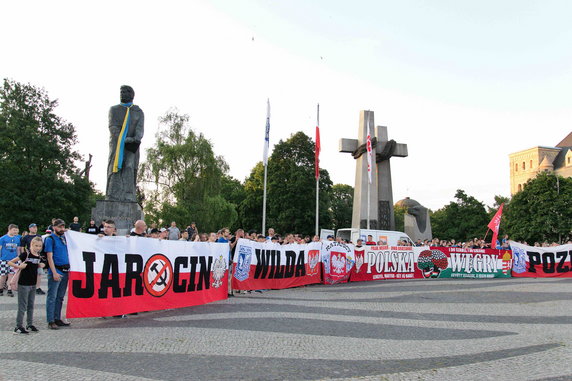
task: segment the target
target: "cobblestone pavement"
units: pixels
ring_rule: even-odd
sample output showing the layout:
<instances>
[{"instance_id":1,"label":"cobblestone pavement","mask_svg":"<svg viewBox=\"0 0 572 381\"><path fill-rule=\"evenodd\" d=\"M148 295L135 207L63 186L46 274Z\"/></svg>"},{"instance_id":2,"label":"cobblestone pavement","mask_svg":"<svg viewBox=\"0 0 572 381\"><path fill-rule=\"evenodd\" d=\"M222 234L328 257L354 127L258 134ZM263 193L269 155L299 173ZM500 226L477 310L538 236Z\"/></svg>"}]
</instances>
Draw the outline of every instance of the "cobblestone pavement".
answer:
<instances>
[{"instance_id":1,"label":"cobblestone pavement","mask_svg":"<svg viewBox=\"0 0 572 381\"><path fill-rule=\"evenodd\" d=\"M380 380L572 380L572 279L512 279L491 280L415 280L367 282L332 286L316 285L293 289L248 294L207 305L174 310L143 313L123 319L74 319L70 328L50 331L45 328L45 296L36 296L35 323L42 332L25 336L12 334L15 322L17 298L0 297L0 380L282 380L341 379Z\"/></svg>"}]
</instances>

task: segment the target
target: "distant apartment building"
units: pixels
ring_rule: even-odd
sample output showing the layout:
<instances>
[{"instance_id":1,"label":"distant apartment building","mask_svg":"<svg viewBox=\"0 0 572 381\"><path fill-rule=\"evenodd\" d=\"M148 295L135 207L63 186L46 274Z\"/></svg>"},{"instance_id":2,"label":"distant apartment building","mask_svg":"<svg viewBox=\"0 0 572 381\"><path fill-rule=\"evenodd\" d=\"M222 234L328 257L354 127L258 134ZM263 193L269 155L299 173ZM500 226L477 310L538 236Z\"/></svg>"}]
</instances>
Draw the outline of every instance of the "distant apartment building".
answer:
<instances>
[{"instance_id":1,"label":"distant apartment building","mask_svg":"<svg viewBox=\"0 0 572 381\"><path fill-rule=\"evenodd\" d=\"M510 177L511 195L521 191L527 181L532 178L536 177L537 173L543 171L553 172L564 177L572 177L572 132L554 147L549 147L539 146L513 153L509 155L510 165Z\"/></svg>"}]
</instances>

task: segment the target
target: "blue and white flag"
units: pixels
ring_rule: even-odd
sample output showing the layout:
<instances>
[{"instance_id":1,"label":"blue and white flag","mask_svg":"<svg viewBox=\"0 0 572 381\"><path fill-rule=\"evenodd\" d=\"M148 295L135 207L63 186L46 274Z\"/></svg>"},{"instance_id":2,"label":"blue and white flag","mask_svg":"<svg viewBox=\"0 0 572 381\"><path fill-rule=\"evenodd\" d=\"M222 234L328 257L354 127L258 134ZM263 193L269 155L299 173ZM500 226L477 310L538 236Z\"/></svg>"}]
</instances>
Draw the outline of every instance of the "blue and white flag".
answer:
<instances>
[{"instance_id":1,"label":"blue and white flag","mask_svg":"<svg viewBox=\"0 0 572 381\"><path fill-rule=\"evenodd\" d=\"M266 166L268 158L269 142L270 119L270 108L269 99L267 99L267 113L266 124L265 139L263 155L263 165Z\"/></svg>"}]
</instances>

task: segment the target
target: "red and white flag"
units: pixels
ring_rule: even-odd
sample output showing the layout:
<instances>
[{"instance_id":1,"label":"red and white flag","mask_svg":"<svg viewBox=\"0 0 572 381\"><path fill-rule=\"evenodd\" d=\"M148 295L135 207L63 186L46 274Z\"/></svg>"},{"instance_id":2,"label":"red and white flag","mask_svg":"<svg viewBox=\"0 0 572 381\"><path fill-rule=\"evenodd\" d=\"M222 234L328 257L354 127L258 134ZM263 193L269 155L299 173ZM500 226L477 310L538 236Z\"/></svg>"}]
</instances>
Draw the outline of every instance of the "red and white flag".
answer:
<instances>
[{"instance_id":1,"label":"red and white flag","mask_svg":"<svg viewBox=\"0 0 572 381\"><path fill-rule=\"evenodd\" d=\"M491 246L492 249L496 248L496 243L498 235L500 223L501 220L504 203L502 203L498 210L490 222L489 221L488 228L493 231L493 235L492 239Z\"/></svg>"}]
</instances>

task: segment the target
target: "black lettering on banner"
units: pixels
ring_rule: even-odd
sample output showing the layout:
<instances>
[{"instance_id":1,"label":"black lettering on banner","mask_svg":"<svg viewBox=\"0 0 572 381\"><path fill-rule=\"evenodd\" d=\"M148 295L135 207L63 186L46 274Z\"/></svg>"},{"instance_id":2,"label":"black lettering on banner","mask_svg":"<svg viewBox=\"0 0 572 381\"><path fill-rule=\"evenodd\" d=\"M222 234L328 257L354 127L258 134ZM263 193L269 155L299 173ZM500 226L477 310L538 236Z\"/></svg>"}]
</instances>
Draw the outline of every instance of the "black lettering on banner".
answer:
<instances>
[{"instance_id":1,"label":"black lettering on banner","mask_svg":"<svg viewBox=\"0 0 572 381\"><path fill-rule=\"evenodd\" d=\"M543 271L546 273L554 273L555 271L555 257L554 253L549 252L547 253L543 253L542 256L542 261Z\"/></svg>"},{"instance_id":2,"label":"black lettering on banner","mask_svg":"<svg viewBox=\"0 0 572 381\"><path fill-rule=\"evenodd\" d=\"M204 285L204 289L207 290L210 288L210 277L213 257L208 257L208 267L204 256L199 257L200 266L200 270L198 283L196 289L198 291L202 290Z\"/></svg>"},{"instance_id":3,"label":"black lettering on banner","mask_svg":"<svg viewBox=\"0 0 572 381\"><path fill-rule=\"evenodd\" d=\"M195 280L197 268L198 261L198 257L194 256L193 256L191 257L190 258L190 262L191 266L189 276L189 284L186 292L190 292L195 291Z\"/></svg>"},{"instance_id":4,"label":"black lettering on banner","mask_svg":"<svg viewBox=\"0 0 572 381\"><path fill-rule=\"evenodd\" d=\"M72 280L72 293L74 297L81 298L91 298L94 294L94 263L96 259L96 256L94 252L83 252L83 259L85 263L85 277L86 283L85 288L82 288L82 280Z\"/></svg>"},{"instance_id":5,"label":"black lettering on banner","mask_svg":"<svg viewBox=\"0 0 572 381\"><path fill-rule=\"evenodd\" d=\"M101 300L107 298L108 288L112 288L112 297L117 298L121 297L121 291L119 281L118 259L116 254L105 254L101 277L100 288L98 292L98 296Z\"/></svg>"},{"instance_id":6,"label":"black lettering on banner","mask_svg":"<svg viewBox=\"0 0 572 381\"><path fill-rule=\"evenodd\" d=\"M143 295L143 282L141 274L143 270L143 260L141 256L136 254L126 254L125 257L126 270L125 281L125 285L123 291L123 296L132 296L132 291L133 281L135 281L135 295Z\"/></svg>"},{"instance_id":7,"label":"black lettering on banner","mask_svg":"<svg viewBox=\"0 0 572 381\"><path fill-rule=\"evenodd\" d=\"M262 278L260 279L264 279L266 278L266 274L268 270L268 257L266 256L266 252L265 250L255 249L255 253L257 258L257 262L255 270L254 278L257 279Z\"/></svg>"},{"instance_id":8,"label":"black lettering on banner","mask_svg":"<svg viewBox=\"0 0 572 381\"><path fill-rule=\"evenodd\" d=\"M528 271L536 274L536 270L535 266L541 264L541 258L539 253L537 252L533 252L527 251L528 256L529 260L529 267Z\"/></svg>"},{"instance_id":9,"label":"black lettering on banner","mask_svg":"<svg viewBox=\"0 0 572 381\"><path fill-rule=\"evenodd\" d=\"M563 273L571 271L569 266L564 266L564 264L567 258L569 253L565 251L562 252L557 252L556 255L556 259L560 259L556 269L557 274L558 273Z\"/></svg>"},{"instance_id":10,"label":"black lettering on banner","mask_svg":"<svg viewBox=\"0 0 572 381\"><path fill-rule=\"evenodd\" d=\"M281 267L281 258L280 251L275 250L271 250L272 256L274 259L272 262L273 265L275 270L273 275L274 279L280 279L284 278L284 269L282 265Z\"/></svg>"},{"instance_id":11,"label":"black lettering on banner","mask_svg":"<svg viewBox=\"0 0 572 381\"><path fill-rule=\"evenodd\" d=\"M285 278L289 278L293 277L295 271L296 265L296 252L292 251L287 251L285 252L286 260L285 267L283 277Z\"/></svg>"},{"instance_id":12,"label":"black lettering on banner","mask_svg":"<svg viewBox=\"0 0 572 381\"><path fill-rule=\"evenodd\" d=\"M183 279L179 284L180 278L180 267L186 268L188 267L189 257L177 257L174 262L173 277L173 292L177 293L181 293L187 291L187 279Z\"/></svg>"},{"instance_id":13,"label":"black lettering on banner","mask_svg":"<svg viewBox=\"0 0 572 381\"><path fill-rule=\"evenodd\" d=\"M304 258L305 260L305 251L301 250L299 253L297 260L295 277L302 277L306 275L305 270L305 268L306 270Z\"/></svg>"}]
</instances>

